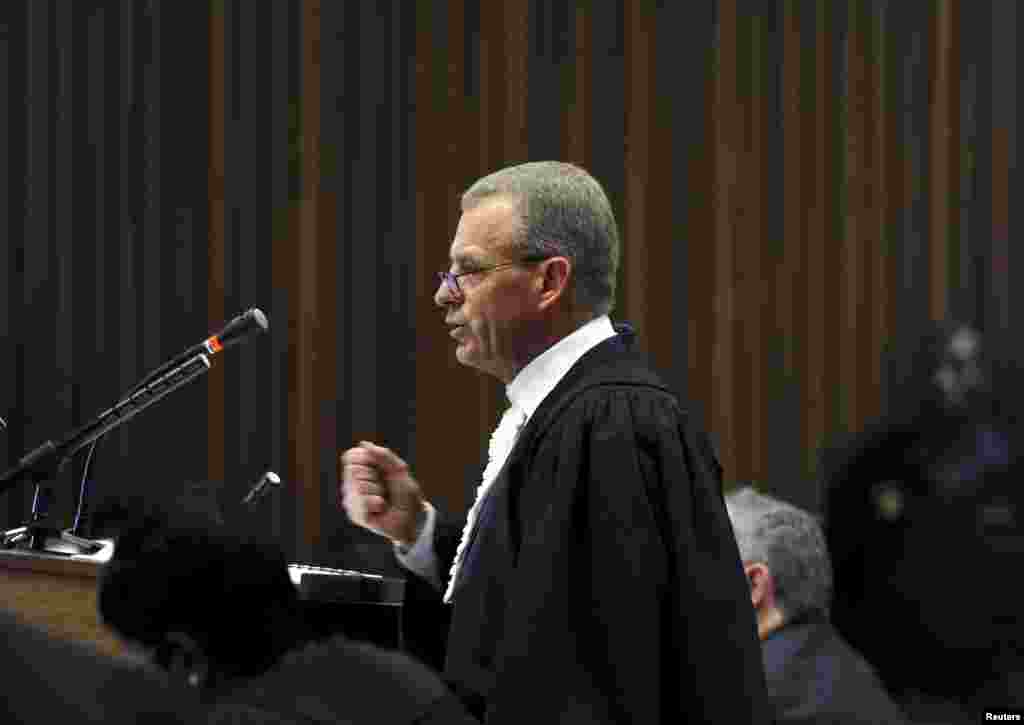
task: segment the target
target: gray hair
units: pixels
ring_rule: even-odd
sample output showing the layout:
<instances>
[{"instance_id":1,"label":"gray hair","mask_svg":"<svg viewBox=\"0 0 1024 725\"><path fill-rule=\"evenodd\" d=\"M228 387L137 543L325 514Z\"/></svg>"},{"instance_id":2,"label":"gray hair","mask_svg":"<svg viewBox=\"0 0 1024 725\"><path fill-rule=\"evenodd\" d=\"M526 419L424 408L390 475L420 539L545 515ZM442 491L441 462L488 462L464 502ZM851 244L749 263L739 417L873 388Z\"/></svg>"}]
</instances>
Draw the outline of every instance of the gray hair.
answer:
<instances>
[{"instance_id":1,"label":"gray hair","mask_svg":"<svg viewBox=\"0 0 1024 725\"><path fill-rule=\"evenodd\" d=\"M789 622L805 614L818 613L827 615L832 591L832 570L824 537L818 521L813 515L797 507L758 492L751 487L744 487L726 496L726 505L733 527L741 558L744 563L764 563L771 571L776 587L776 603L785 621Z\"/></svg>"},{"instance_id":2,"label":"gray hair","mask_svg":"<svg viewBox=\"0 0 1024 725\"><path fill-rule=\"evenodd\" d=\"M517 200L521 221L521 234L516 244L524 256L566 256L572 264L576 300L597 315L607 314L613 309L619 258L618 230L609 200L600 184L582 168L564 162L545 161L528 163L499 170L476 181L462 194L461 205L464 212L492 196L507 195Z\"/></svg>"}]
</instances>

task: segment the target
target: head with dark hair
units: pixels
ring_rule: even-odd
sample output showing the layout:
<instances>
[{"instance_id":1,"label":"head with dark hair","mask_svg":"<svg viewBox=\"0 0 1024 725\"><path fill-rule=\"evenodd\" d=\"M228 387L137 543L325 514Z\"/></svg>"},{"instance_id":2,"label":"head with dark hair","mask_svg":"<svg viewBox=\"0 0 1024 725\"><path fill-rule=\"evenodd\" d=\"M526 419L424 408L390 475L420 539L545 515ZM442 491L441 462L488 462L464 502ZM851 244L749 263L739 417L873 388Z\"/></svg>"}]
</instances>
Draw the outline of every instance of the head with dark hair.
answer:
<instances>
[{"instance_id":1,"label":"head with dark hair","mask_svg":"<svg viewBox=\"0 0 1024 725\"><path fill-rule=\"evenodd\" d=\"M753 603L757 611L759 630L763 638L777 628L809 616L827 616L831 592L832 574L821 527L813 515L778 499L759 493L751 487L745 487L726 495L726 505L736 538L741 559L751 585Z\"/></svg>"},{"instance_id":2,"label":"head with dark hair","mask_svg":"<svg viewBox=\"0 0 1024 725\"><path fill-rule=\"evenodd\" d=\"M186 677L191 685L213 690L226 681L259 675L268 670L302 638L297 591L290 579L285 558L278 546L249 533L227 528L206 514L179 508L151 507L126 516L117 536L114 555L101 574L98 606L104 622L125 639L148 650L158 665Z\"/></svg>"},{"instance_id":3,"label":"head with dark hair","mask_svg":"<svg viewBox=\"0 0 1024 725\"><path fill-rule=\"evenodd\" d=\"M1001 584L1024 564L1024 493L1020 485L1024 467L1015 449L1021 439L1017 382L1002 376L1016 367L998 345L967 326L948 323L929 327L903 359L902 389L891 393L887 415L826 457L826 538L834 567L835 589L831 615L838 631L876 666L880 675L894 693L915 692L964 701L989 683L999 682L1009 670L1024 671L1024 620L1015 597L1002 595Z\"/></svg>"}]
</instances>

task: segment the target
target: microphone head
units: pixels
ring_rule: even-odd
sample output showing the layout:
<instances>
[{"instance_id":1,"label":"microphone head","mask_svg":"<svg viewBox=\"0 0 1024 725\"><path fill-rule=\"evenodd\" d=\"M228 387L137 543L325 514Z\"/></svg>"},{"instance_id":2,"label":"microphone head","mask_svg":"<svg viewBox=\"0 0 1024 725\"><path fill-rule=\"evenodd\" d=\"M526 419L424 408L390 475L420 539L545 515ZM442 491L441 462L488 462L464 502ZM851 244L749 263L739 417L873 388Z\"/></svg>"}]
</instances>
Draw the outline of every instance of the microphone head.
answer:
<instances>
[{"instance_id":1,"label":"microphone head","mask_svg":"<svg viewBox=\"0 0 1024 725\"><path fill-rule=\"evenodd\" d=\"M251 315L254 322L259 328L261 332L266 332L269 328L269 321L265 314L258 308L253 308L244 314Z\"/></svg>"},{"instance_id":2,"label":"microphone head","mask_svg":"<svg viewBox=\"0 0 1024 725\"><path fill-rule=\"evenodd\" d=\"M242 500L242 504L247 505L251 505L263 498L272 491L278 490L281 486L281 479L274 471L268 471L263 474L250 489L247 494Z\"/></svg>"},{"instance_id":3,"label":"microphone head","mask_svg":"<svg viewBox=\"0 0 1024 725\"><path fill-rule=\"evenodd\" d=\"M269 323L265 314L258 308L251 309L231 320L216 337L220 347L227 347L242 341L255 334L261 334L267 332L269 328Z\"/></svg>"}]
</instances>

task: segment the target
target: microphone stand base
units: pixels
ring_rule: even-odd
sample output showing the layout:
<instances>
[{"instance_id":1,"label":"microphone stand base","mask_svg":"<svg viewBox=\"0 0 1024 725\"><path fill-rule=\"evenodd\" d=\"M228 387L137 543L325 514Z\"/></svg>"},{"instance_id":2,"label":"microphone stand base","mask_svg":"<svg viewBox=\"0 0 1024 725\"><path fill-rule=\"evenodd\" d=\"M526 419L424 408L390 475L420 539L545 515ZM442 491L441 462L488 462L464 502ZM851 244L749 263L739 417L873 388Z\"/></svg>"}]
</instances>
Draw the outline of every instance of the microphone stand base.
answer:
<instances>
[{"instance_id":1,"label":"microphone stand base","mask_svg":"<svg viewBox=\"0 0 1024 725\"><path fill-rule=\"evenodd\" d=\"M31 524L0 532L0 548L25 550L61 556L78 556L95 557L102 554L105 547L109 546L111 542L91 540L71 534L70 530L60 531L48 527Z\"/></svg>"}]
</instances>

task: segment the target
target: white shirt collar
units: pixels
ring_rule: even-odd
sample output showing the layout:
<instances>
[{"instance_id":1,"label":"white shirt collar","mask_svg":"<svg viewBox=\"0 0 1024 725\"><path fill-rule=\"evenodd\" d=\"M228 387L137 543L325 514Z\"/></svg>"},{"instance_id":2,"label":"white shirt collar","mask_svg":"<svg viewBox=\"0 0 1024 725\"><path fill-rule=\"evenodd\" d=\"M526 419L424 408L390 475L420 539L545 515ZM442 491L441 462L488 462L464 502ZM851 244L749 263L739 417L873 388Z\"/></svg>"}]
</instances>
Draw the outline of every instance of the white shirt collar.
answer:
<instances>
[{"instance_id":1,"label":"white shirt collar","mask_svg":"<svg viewBox=\"0 0 1024 725\"><path fill-rule=\"evenodd\" d=\"M560 340L528 363L506 387L507 396L512 404L520 408L528 419L575 363L587 352L600 343L616 334L609 317L605 315L589 321L573 332Z\"/></svg>"}]
</instances>

